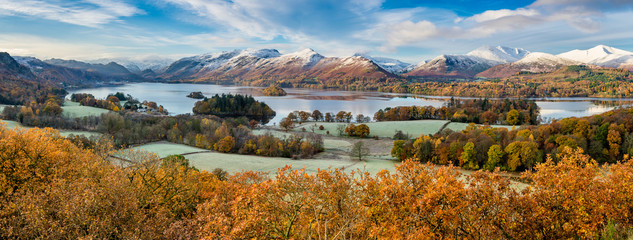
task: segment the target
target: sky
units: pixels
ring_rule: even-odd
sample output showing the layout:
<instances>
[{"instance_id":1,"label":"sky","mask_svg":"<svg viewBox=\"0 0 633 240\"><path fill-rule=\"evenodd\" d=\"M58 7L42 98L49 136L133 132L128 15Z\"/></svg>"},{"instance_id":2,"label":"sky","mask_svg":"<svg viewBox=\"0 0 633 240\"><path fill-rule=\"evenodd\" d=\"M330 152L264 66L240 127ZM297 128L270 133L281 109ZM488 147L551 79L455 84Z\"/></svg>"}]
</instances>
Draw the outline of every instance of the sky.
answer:
<instances>
[{"instance_id":1,"label":"sky","mask_svg":"<svg viewBox=\"0 0 633 240\"><path fill-rule=\"evenodd\" d=\"M349 56L356 53L395 58L415 64L442 54L463 54L482 46L505 46L555 54L575 49L586 49L602 44L633 52L633 29L629 26L633 17L633 0L516 0L512 1L494 0L483 1L465 0L283 0L6 0L0 0L0 50L15 56L32 56L44 59L55 58L84 60L125 58L137 60L152 59L173 59L205 53L250 48L274 48L285 54L310 48L326 56Z\"/></svg>"}]
</instances>

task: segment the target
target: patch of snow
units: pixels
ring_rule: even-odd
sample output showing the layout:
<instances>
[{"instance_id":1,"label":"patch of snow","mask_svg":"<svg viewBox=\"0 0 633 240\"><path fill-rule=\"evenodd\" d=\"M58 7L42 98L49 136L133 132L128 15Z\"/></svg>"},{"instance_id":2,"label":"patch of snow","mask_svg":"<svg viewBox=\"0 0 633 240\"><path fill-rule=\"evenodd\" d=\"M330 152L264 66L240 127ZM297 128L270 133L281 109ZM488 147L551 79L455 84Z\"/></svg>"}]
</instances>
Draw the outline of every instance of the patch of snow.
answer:
<instances>
[{"instance_id":1,"label":"patch of snow","mask_svg":"<svg viewBox=\"0 0 633 240\"><path fill-rule=\"evenodd\" d=\"M603 45L598 45L598 46L585 50L574 50L557 55L557 56L577 61L588 64L592 64L600 66L613 67L629 61L630 57L626 56L633 56L633 52L631 52L611 47Z\"/></svg>"},{"instance_id":2,"label":"patch of snow","mask_svg":"<svg viewBox=\"0 0 633 240\"><path fill-rule=\"evenodd\" d=\"M564 58L550 54L541 52L533 52L518 61L515 62L515 64L526 64L537 63L551 65L570 65L581 64L580 62Z\"/></svg>"},{"instance_id":3,"label":"patch of snow","mask_svg":"<svg viewBox=\"0 0 633 240\"><path fill-rule=\"evenodd\" d=\"M465 55L479 57L485 59L497 62L506 63L515 62L529 54L531 52L522 48L512 48L501 46L491 47L493 46L483 46L468 53Z\"/></svg>"},{"instance_id":4,"label":"patch of snow","mask_svg":"<svg viewBox=\"0 0 633 240\"><path fill-rule=\"evenodd\" d=\"M407 72L411 70L416 67L411 64L400 61L396 59L389 58L383 57L372 57L365 54L362 54L358 53L353 56L358 56L363 57L373 62L385 70L392 73L398 74Z\"/></svg>"}]
</instances>

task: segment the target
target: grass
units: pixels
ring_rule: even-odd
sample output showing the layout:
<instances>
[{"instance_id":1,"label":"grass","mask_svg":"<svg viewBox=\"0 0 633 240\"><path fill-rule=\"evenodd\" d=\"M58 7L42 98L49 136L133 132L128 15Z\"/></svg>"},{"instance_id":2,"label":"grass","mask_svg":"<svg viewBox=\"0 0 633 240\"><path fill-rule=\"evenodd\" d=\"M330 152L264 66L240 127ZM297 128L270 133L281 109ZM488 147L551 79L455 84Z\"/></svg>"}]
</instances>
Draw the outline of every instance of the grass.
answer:
<instances>
[{"instance_id":1,"label":"grass","mask_svg":"<svg viewBox=\"0 0 633 240\"><path fill-rule=\"evenodd\" d=\"M81 106L79 103L70 101L65 101L63 107L62 105L63 112L62 114L66 117L76 118L78 117L95 116L99 116L104 113L108 113L110 111L109 110L98 108L85 106Z\"/></svg>"},{"instance_id":2,"label":"grass","mask_svg":"<svg viewBox=\"0 0 633 240\"><path fill-rule=\"evenodd\" d=\"M470 123L451 122L445 127L448 129L450 129L456 132L461 132L463 129L464 131L469 124ZM511 125L490 125L491 127L496 128L506 128L509 130L513 129ZM521 126L516 126L516 128L519 128Z\"/></svg>"},{"instance_id":3,"label":"grass","mask_svg":"<svg viewBox=\"0 0 633 240\"><path fill-rule=\"evenodd\" d=\"M182 144L171 143L164 141L146 144L131 148L134 150L140 150L154 153L162 158L170 155L190 153L193 152L207 151L209 150L194 147Z\"/></svg>"},{"instance_id":4,"label":"grass","mask_svg":"<svg viewBox=\"0 0 633 240\"><path fill-rule=\"evenodd\" d=\"M384 160L380 157L370 158L365 162L358 162L349 160L346 156L338 159L329 159L325 158L313 159L293 160L288 158L272 157L267 157L248 155L229 154L214 152L203 152L199 153L189 154L185 156L189 160L192 165L201 170L211 171L216 168L221 168L232 173L246 171L261 171L275 174L279 169L289 165L294 169L301 169L305 168L307 173L315 173L318 169L339 168L344 168L348 171L359 169L365 169L375 174L382 169L393 170L395 161ZM132 148L134 150L140 150L156 154L160 157L164 157L174 154L183 154L195 152L207 151L207 150L184 145L162 141L143 145ZM336 144L343 145L350 143L345 141L330 143L333 148Z\"/></svg>"},{"instance_id":5,"label":"grass","mask_svg":"<svg viewBox=\"0 0 633 240\"><path fill-rule=\"evenodd\" d=\"M394 121L376 122L366 123L370 129L370 137L375 136L392 138L396 130L400 130L403 132L415 137L422 135L434 134L438 132L441 127L449 121L444 120L418 120L414 121ZM346 123L316 122L317 126L314 133L324 134L324 136L328 130L332 136L338 136L337 126L341 125L345 126L349 125ZM316 123L314 122L309 122L292 129L295 131L301 131L304 126L307 132L311 132L310 127ZM318 126L324 125L324 130L319 130Z\"/></svg>"},{"instance_id":6,"label":"grass","mask_svg":"<svg viewBox=\"0 0 633 240\"><path fill-rule=\"evenodd\" d=\"M393 172L395 162L383 160L371 160L364 162L358 162L345 159L315 159L293 160L287 158L267 157L244 155L227 154L214 152L206 152L204 153L192 154L186 156L192 165L201 170L211 171L216 168L221 168L231 173L245 171L258 171L267 172L271 174L276 174L277 170L288 165L293 169L305 169L306 173L315 173L318 169L339 168L345 168L346 171L350 171L363 168L372 173L376 173L384 168Z\"/></svg>"}]
</instances>

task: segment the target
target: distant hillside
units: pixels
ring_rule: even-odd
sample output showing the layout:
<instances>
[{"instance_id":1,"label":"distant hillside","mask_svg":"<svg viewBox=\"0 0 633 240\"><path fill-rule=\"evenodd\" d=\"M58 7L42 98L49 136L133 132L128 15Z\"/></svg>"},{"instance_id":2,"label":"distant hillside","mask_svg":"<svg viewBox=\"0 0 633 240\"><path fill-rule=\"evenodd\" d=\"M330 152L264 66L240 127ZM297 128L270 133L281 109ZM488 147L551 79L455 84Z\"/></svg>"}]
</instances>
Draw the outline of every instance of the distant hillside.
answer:
<instances>
[{"instance_id":1,"label":"distant hillside","mask_svg":"<svg viewBox=\"0 0 633 240\"><path fill-rule=\"evenodd\" d=\"M571 60L545 53L535 52L536 53L531 53L520 60L515 62L498 65L490 68L476 75L477 77L494 78L507 78L520 72L539 73L544 73L553 72L566 66L583 64L580 62Z\"/></svg>"},{"instance_id":2,"label":"distant hillside","mask_svg":"<svg viewBox=\"0 0 633 240\"><path fill-rule=\"evenodd\" d=\"M44 102L48 98L49 94L60 95L64 94L66 92L58 86L60 85L45 81L43 81L34 74L31 71L28 67L19 63L6 52L0 52L0 104L21 105L29 103L33 101L40 103Z\"/></svg>"},{"instance_id":3,"label":"distant hillside","mask_svg":"<svg viewBox=\"0 0 633 240\"><path fill-rule=\"evenodd\" d=\"M91 71L80 69L72 68L50 64L33 57L14 57L17 61L31 69L31 70L36 76L42 80L66 86L89 86L93 84L108 81L107 77L95 71Z\"/></svg>"},{"instance_id":4,"label":"distant hillside","mask_svg":"<svg viewBox=\"0 0 633 240\"><path fill-rule=\"evenodd\" d=\"M112 62L105 64L94 64L73 60L50 59L48 60L44 60L44 62L49 64L75 69L83 70L89 72L95 72L100 74L112 80L127 81L136 81L144 79L136 74L132 73L126 68L118 63Z\"/></svg>"}]
</instances>

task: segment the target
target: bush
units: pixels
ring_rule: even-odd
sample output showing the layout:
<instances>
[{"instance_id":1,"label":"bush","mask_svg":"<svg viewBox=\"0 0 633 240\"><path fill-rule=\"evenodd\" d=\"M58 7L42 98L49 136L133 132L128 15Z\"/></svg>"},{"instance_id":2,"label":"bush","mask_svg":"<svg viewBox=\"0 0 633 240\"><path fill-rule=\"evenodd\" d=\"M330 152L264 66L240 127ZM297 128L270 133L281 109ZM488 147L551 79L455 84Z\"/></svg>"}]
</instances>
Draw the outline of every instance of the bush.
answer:
<instances>
[{"instance_id":1,"label":"bush","mask_svg":"<svg viewBox=\"0 0 633 240\"><path fill-rule=\"evenodd\" d=\"M394 140L408 140L410 139L410 135L409 134L405 134L400 130L396 130L396 131L393 137Z\"/></svg>"}]
</instances>

